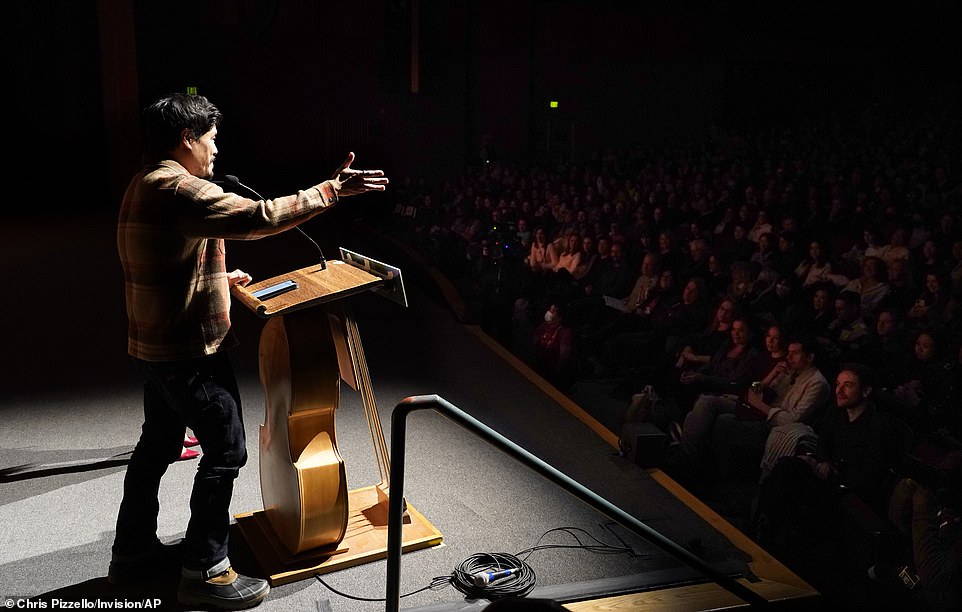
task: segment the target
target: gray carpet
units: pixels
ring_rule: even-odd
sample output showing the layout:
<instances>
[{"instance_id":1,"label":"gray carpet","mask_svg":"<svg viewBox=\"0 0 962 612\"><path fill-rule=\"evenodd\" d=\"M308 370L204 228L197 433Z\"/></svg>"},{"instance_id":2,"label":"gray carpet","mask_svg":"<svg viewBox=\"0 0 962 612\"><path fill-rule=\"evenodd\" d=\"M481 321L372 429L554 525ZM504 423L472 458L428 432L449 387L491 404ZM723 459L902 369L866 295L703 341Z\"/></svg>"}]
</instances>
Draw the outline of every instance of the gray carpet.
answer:
<instances>
[{"instance_id":1,"label":"gray carpet","mask_svg":"<svg viewBox=\"0 0 962 612\"><path fill-rule=\"evenodd\" d=\"M153 583L147 590L119 591L105 581L116 510L120 500L125 457L137 440L141 416L139 385L125 355L125 326L119 268L114 255L113 218L91 215L73 219L4 221L1 239L8 250L32 255L16 264L5 259L3 273L10 286L33 281L22 307L5 317L0 392L0 525L0 595L119 600L154 596L173 609L173 586ZM409 284L410 308L404 309L368 293L354 300L383 425L389 437L392 407L408 395L437 394L726 572L745 570L743 554L633 465L616 456L604 442L481 343L443 308ZM678 562L562 490L436 413L419 412L409 418L405 497L443 533L444 545L403 555L402 592L416 591L477 552L516 552L536 544L546 531L561 527L580 528L609 543L628 542L635 554L603 555L572 548L537 551L526 559L538 576L539 593L558 599L578 599L635 585L638 589L700 578ZM261 509L257 464L257 439L264 408L256 371L256 344L261 321L236 305L233 319L244 344L234 355L241 382L251 460L236 483L232 513ZM345 387L338 413L338 438L352 490L378 480L358 396ZM274 588L263 610L377 610L384 603L352 600L310 579ZM307 265L305 252L277 237L229 248L233 264L260 277ZM196 461L172 464L161 489L160 538L180 538L186 525L188 496ZM384 597L386 562L379 561L323 576L328 584L346 594L373 599ZM402 600L402 608L465 606L464 595L449 587L421 592ZM234 537L231 554L240 570L259 571L245 541ZM384 260L386 256L348 236L336 236L336 243ZM554 532L540 543L576 545L569 534Z\"/></svg>"}]
</instances>

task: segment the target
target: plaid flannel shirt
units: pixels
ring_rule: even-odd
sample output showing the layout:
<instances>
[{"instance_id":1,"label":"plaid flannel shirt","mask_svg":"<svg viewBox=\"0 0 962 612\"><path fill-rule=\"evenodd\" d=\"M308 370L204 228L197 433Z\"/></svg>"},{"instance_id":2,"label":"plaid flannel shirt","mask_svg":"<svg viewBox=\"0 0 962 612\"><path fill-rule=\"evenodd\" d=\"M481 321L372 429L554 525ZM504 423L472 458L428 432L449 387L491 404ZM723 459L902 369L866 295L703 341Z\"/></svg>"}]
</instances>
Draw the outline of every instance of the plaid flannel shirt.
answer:
<instances>
[{"instance_id":1,"label":"plaid flannel shirt","mask_svg":"<svg viewBox=\"0 0 962 612\"><path fill-rule=\"evenodd\" d=\"M326 181L296 194L271 200L255 201L225 191L218 185L190 174L177 162L167 160L146 167L133 178L125 193L118 220L118 249L124 272L128 330L128 353L145 361L168 361L194 358L212 354L236 345L229 314L230 298L225 261L225 239L250 240L281 232L316 214L337 200L337 182Z\"/></svg>"}]
</instances>

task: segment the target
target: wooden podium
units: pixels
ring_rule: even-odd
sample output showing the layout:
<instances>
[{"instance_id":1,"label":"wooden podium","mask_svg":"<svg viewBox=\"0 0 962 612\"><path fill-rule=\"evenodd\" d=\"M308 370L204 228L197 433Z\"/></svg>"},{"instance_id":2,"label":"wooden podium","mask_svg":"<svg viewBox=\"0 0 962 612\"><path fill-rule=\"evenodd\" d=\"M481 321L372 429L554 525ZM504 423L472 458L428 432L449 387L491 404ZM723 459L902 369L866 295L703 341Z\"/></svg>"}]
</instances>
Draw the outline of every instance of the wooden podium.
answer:
<instances>
[{"instance_id":1,"label":"wooden podium","mask_svg":"<svg viewBox=\"0 0 962 612\"><path fill-rule=\"evenodd\" d=\"M371 290L406 305L400 270L341 248L342 260L332 260L254 283L246 287L234 286L231 294L257 315L267 320L260 337L259 354L260 379L265 391L265 419L259 433L259 461L263 510L235 515L238 527L272 585L283 584L386 557L387 540L390 458L381 427L358 329L347 298ZM335 416L342 381L360 393L368 422L381 481L377 485L348 491L344 463L337 448ZM404 552L441 544L442 534L416 510L407 504L402 538Z\"/></svg>"}]
</instances>

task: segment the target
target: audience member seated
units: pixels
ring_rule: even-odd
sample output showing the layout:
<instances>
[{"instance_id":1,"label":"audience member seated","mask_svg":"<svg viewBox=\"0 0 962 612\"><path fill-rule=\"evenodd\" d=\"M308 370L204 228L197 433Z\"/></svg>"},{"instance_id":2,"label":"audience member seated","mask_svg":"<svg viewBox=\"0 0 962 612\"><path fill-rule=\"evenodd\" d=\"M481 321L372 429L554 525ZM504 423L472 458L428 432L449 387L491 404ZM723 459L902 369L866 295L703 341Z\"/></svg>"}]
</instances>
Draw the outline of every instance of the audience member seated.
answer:
<instances>
[{"instance_id":1,"label":"audience member seated","mask_svg":"<svg viewBox=\"0 0 962 612\"><path fill-rule=\"evenodd\" d=\"M880 394L878 400L880 408L890 412L912 427L915 432L928 433L934 429L934 415L937 406L941 406L945 398L939 396L950 392L950 387L946 385L946 378L954 369L951 362L944 357L945 352L939 344L939 335L931 331L920 331L915 335L914 350L899 374L891 379L887 391Z\"/></svg>"},{"instance_id":2,"label":"audience member seated","mask_svg":"<svg viewBox=\"0 0 962 612\"><path fill-rule=\"evenodd\" d=\"M734 301L742 311L746 312L750 311L750 307L755 294L755 275L751 262L740 260L732 262L730 269L730 281L725 293L725 296Z\"/></svg>"},{"instance_id":3,"label":"audience member seated","mask_svg":"<svg viewBox=\"0 0 962 612\"><path fill-rule=\"evenodd\" d=\"M869 576L880 584L889 588L888 592L897 597L910 591L918 608L935 612L949 612L962 609L962 452L955 452L939 465L940 477L938 481L926 482L904 476L896 485L889 501L887 517L906 537L905 551L884 559L869 569Z\"/></svg>"},{"instance_id":4,"label":"audience member seated","mask_svg":"<svg viewBox=\"0 0 962 612\"><path fill-rule=\"evenodd\" d=\"M772 286L777 278L778 273L775 267L775 256L776 254L773 235L769 232L761 235L758 240L756 249L752 254L749 260L757 271L753 276L765 282L767 286Z\"/></svg>"},{"instance_id":5,"label":"audience member seated","mask_svg":"<svg viewBox=\"0 0 962 612\"><path fill-rule=\"evenodd\" d=\"M744 393L756 372L762 355L753 342L752 331L748 321L743 318L737 318L732 322L729 338L712 356L707 364L696 369L683 369L678 375L678 385L665 389L671 391L675 401L674 418L678 421L683 420L692 408L697 398L703 393L737 396Z\"/></svg>"},{"instance_id":6,"label":"audience member seated","mask_svg":"<svg viewBox=\"0 0 962 612\"><path fill-rule=\"evenodd\" d=\"M742 222L737 222L732 225L732 234L727 251L730 255L731 261L739 261L748 262L757 248L755 243L748 239L747 235L746 224Z\"/></svg>"},{"instance_id":7,"label":"audience member seated","mask_svg":"<svg viewBox=\"0 0 962 612\"><path fill-rule=\"evenodd\" d=\"M906 232L902 227L897 227L891 232L889 243L882 246L881 251L879 255L889 268L895 261L902 261L906 263L910 263L911 252L906 244Z\"/></svg>"},{"instance_id":8,"label":"audience member seated","mask_svg":"<svg viewBox=\"0 0 962 612\"><path fill-rule=\"evenodd\" d=\"M624 301L630 295L636 275L629 265L624 253L624 245L620 242L611 242L608 256L601 259L596 265L589 282L585 287L585 292L587 296L587 313L589 321L593 310L606 307L605 302L607 298ZM606 239L600 239L599 243L605 243ZM585 309L585 304L579 307Z\"/></svg>"},{"instance_id":9,"label":"audience member seated","mask_svg":"<svg viewBox=\"0 0 962 612\"><path fill-rule=\"evenodd\" d=\"M803 287L809 287L818 283L831 282L832 280L833 269L827 253L823 248L822 242L814 239L809 245L808 256L802 260L796 268L795 273L797 277L801 280Z\"/></svg>"},{"instance_id":10,"label":"audience member seated","mask_svg":"<svg viewBox=\"0 0 962 612\"><path fill-rule=\"evenodd\" d=\"M775 323L767 326L764 331L763 344L764 351L758 365L757 375L754 379L759 380L773 370L780 363L787 361L787 346L788 336L783 332L783 328L779 324Z\"/></svg>"},{"instance_id":11,"label":"audience member seated","mask_svg":"<svg viewBox=\"0 0 962 612\"><path fill-rule=\"evenodd\" d=\"M708 274L706 277L706 282L710 293L716 297L720 297L724 295L728 288L731 282L730 267L725 256L714 251L708 258Z\"/></svg>"},{"instance_id":12,"label":"audience member seated","mask_svg":"<svg viewBox=\"0 0 962 612\"><path fill-rule=\"evenodd\" d=\"M873 319L876 310L889 291L888 283L884 281L888 277L884 262L878 256L867 256L862 259L861 268L861 275L848 283L843 287L843 291L852 291L860 296L860 308L864 318Z\"/></svg>"},{"instance_id":13,"label":"audience member seated","mask_svg":"<svg viewBox=\"0 0 962 612\"><path fill-rule=\"evenodd\" d=\"M835 298L836 292L834 286L830 283L820 283L811 289L810 302L806 311L799 321L798 332L805 333L817 338L824 338L829 336L829 327L836 317L835 304Z\"/></svg>"},{"instance_id":14,"label":"audience member seated","mask_svg":"<svg viewBox=\"0 0 962 612\"><path fill-rule=\"evenodd\" d=\"M783 278L791 276L797 278L794 273L800 263L802 258L798 252L795 232L788 230L783 230L778 233L777 249L773 256L773 267L779 278Z\"/></svg>"},{"instance_id":15,"label":"audience member seated","mask_svg":"<svg viewBox=\"0 0 962 612\"><path fill-rule=\"evenodd\" d=\"M737 306L733 301L724 297L716 307L710 325L703 332L686 337L679 340L680 349L675 360L675 368L679 370L696 369L707 365L711 360L713 355L725 345L731 338L730 331L733 321L738 317Z\"/></svg>"},{"instance_id":16,"label":"audience member seated","mask_svg":"<svg viewBox=\"0 0 962 612\"><path fill-rule=\"evenodd\" d=\"M593 237L589 235L582 235L581 256L580 262L573 273L574 278L580 284L587 275L589 274L598 258L598 254L595 245L595 241Z\"/></svg>"},{"instance_id":17,"label":"audience member seated","mask_svg":"<svg viewBox=\"0 0 962 612\"><path fill-rule=\"evenodd\" d=\"M914 338L905 324L903 312L893 307L885 307L878 310L875 324L870 327L868 336L861 344L855 360L871 367L877 374L880 381L891 381L898 380L904 375L910 355L913 351Z\"/></svg>"},{"instance_id":18,"label":"audience member seated","mask_svg":"<svg viewBox=\"0 0 962 612\"><path fill-rule=\"evenodd\" d=\"M632 312L642 319L644 331L650 331L654 325L653 321L659 321L666 317L668 310L676 305L681 300L681 289L675 272L669 269L662 269L658 276L657 284L648 291L646 297L639 306Z\"/></svg>"},{"instance_id":19,"label":"audience member seated","mask_svg":"<svg viewBox=\"0 0 962 612\"><path fill-rule=\"evenodd\" d=\"M747 238L756 244L760 242L762 236L768 234L770 239L773 231L773 227L770 221L767 211L763 210L759 210L757 214L756 219L752 226L748 231ZM774 246L770 244L769 246Z\"/></svg>"},{"instance_id":20,"label":"audience member seated","mask_svg":"<svg viewBox=\"0 0 962 612\"><path fill-rule=\"evenodd\" d=\"M861 232L862 239L851 247L850 250L843 254L841 258L848 269L855 270L861 270L864 258L869 257L879 257L881 260L882 246L878 244L878 233L873 227L867 227Z\"/></svg>"},{"instance_id":21,"label":"audience member seated","mask_svg":"<svg viewBox=\"0 0 962 612\"><path fill-rule=\"evenodd\" d=\"M544 313L544 320L536 329L533 340L534 346L534 364L535 370L556 387L563 390L568 388L572 381L574 361L572 357L574 348L574 334L571 328L564 320L564 306L552 303Z\"/></svg>"},{"instance_id":22,"label":"audience member seated","mask_svg":"<svg viewBox=\"0 0 962 612\"><path fill-rule=\"evenodd\" d=\"M678 270L681 278L688 279L695 277L703 278L707 278L709 274L708 259L712 253L708 241L702 237L698 237L689 241L689 247L687 256Z\"/></svg>"},{"instance_id":23,"label":"audience member seated","mask_svg":"<svg viewBox=\"0 0 962 612\"><path fill-rule=\"evenodd\" d=\"M857 355L862 343L868 338L868 327L861 312L859 295L851 291L842 291L836 297L834 302L835 310L835 318L829 326L824 340L828 341L824 345L830 356L838 360L847 360Z\"/></svg>"},{"instance_id":24,"label":"audience member seated","mask_svg":"<svg viewBox=\"0 0 962 612\"><path fill-rule=\"evenodd\" d=\"M580 264L583 255L581 251L582 243L581 237L575 233L570 233L559 240L563 245L560 249L556 249L557 257L550 271L545 272L546 278L544 291L548 300L566 303L578 295L577 282L575 274Z\"/></svg>"},{"instance_id":25,"label":"audience member seated","mask_svg":"<svg viewBox=\"0 0 962 612\"><path fill-rule=\"evenodd\" d=\"M962 240L955 240L951 246L951 260L947 263L946 268L948 272L949 279L955 288L962 286Z\"/></svg>"},{"instance_id":26,"label":"audience member seated","mask_svg":"<svg viewBox=\"0 0 962 612\"><path fill-rule=\"evenodd\" d=\"M917 300L919 291L911 279L906 260L899 259L887 265L887 273L889 290L879 305L898 309L902 315L906 316Z\"/></svg>"},{"instance_id":27,"label":"audience member seated","mask_svg":"<svg viewBox=\"0 0 962 612\"><path fill-rule=\"evenodd\" d=\"M558 253L558 257L552 269L554 272L559 273L563 271L573 278L574 273L581 263L582 253L582 240L579 234L573 232L566 235L563 242L563 246Z\"/></svg>"},{"instance_id":28,"label":"audience member seated","mask_svg":"<svg viewBox=\"0 0 962 612\"><path fill-rule=\"evenodd\" d=\"M535 273L544 273L553 269L557 262L557 255L555 247L543 227L536 227L533 234L533 239L527 261L530 270Z\"/></svg>"},{"instance_id":29,"label":"audience member seated","mask_svg":"<svg viewBox=\"0 0 962 612\"><path fill-rule=\"evenodd\" d=\"M908 311L907 315L913 326L920 328L946 324L953 313L956 306L956 302L951 293L951 284L943 274L929 271L925 276L925 283L918 295L915 302Z\"/></svg>"},{"instance_id":30,"label":"audience member seated","mask_svg":"<svg viewBox=\"0 0 962 612\"><path fill-rule=\"evenodd\" d=\"M931 239L926 239L922 245L912 257L913 265L912 267L916 284L921 286L925 284L925 275L931 272L940 275L946 275L949 271L945 257L940 253L936 242Z\"/></svg>"},{"instance_id":31,"label":"audience member seated","mask_svg":"<svg viewBox=\"0 0 962 612\"><path fill-rule=\"evenodd\" d=\"M663 270L674 270L677 274L681 271L686 259L686 255L679 250L676 244L675 235L669 230L666 229L658 232L657 254Z\"/></svg>"}]
</instances>

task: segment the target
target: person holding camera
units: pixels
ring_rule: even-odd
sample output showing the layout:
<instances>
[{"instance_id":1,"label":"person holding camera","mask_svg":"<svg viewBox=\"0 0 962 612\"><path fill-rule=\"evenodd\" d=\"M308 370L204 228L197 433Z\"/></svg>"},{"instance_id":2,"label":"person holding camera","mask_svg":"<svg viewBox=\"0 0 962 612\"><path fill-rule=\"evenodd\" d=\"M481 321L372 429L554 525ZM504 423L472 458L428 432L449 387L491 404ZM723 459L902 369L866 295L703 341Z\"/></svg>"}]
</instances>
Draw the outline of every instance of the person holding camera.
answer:
<instances>
[{"instance_id":1,"label":"person holding camera","mask_svg":"<svg viewBox=\"0 0 962 612\"><path fill-rule=\"evenodd\" d=\"M890 564L878 564L869 569L869 577L878 582L902 586L914 592L929 610L962 610L962 451L958 450L946 457L939 467L939 477L935 482L925 483L910 477L903 478L896 484L889 502L888 518L908 539L909 549L908 562L902 559Z\"/></svg>"}]
</instances>

